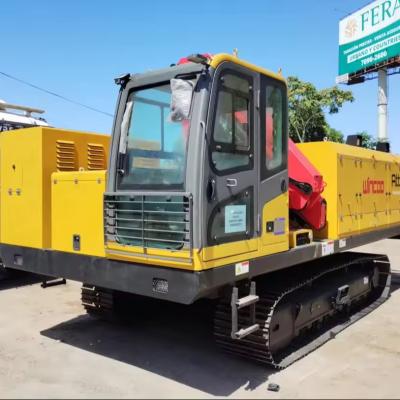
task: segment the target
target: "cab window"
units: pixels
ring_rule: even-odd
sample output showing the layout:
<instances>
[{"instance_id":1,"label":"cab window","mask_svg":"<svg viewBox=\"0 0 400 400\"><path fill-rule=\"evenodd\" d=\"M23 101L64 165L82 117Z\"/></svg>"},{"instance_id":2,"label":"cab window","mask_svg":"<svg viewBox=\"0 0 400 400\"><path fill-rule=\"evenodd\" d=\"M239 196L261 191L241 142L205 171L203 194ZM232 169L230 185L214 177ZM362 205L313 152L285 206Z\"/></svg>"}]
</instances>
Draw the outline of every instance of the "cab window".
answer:
<instances>
[{"instance_id":1,"label":"cab window","mask_svg":"<svg viewBox=\"0 0 400 400\"><path fill-rule=\"evenodd\" d=\"M216 109L213 126L213 133L211 147L211 156L212 164L217 173L226 174L251 168L251 150L252 145L251 141L252 119L252 92L251 81L246 76L227 71L219 78L219 85L216 102Z\"/></svg>"},{"instance_id":2,"label":"cab window","mask_svg":"<svg viewBox=\"0 0 400 400\"><path fill-rule=\"evenodd\" d=\"M266 90L266 164L266 169L271 170L278 168L282 163L282 114L283 110L282 93L280 89L269 85Z\"/></svg>"},{"instance_id":3,"label":"cab window","mask_svg":"<svg viewBox=\"0 0 400 400\"><path fill-rule=\"evenodd\" d=\"M262 178L266 178L279 172L287 167L287 130L285 122L286 120L286 90L282 84L271 80L263 81L261 93L261 144L262 142L261 151L261 162Z\"/></svg>"}]
</instances>

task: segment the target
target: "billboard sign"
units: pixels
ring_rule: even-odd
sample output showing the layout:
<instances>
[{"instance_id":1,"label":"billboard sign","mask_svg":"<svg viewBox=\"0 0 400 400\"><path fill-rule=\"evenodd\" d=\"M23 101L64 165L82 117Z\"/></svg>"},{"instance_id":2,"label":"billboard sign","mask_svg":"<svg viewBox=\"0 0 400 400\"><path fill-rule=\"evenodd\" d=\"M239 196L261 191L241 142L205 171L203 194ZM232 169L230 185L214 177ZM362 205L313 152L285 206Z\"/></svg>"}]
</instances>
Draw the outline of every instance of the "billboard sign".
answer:
<instances>
[{"instance_id":1,"label":"billboard sign","mask_svg":"<svg viewBox=\"0 0 400 400\"><path fill-rule=\"evenodd\" d=\"M339 27L339 78L349 74L361 71L367 68L372 68L378 64L400 55L400 0L376 0L354 13L341 20Z\"/></svg>"}]
</instances>

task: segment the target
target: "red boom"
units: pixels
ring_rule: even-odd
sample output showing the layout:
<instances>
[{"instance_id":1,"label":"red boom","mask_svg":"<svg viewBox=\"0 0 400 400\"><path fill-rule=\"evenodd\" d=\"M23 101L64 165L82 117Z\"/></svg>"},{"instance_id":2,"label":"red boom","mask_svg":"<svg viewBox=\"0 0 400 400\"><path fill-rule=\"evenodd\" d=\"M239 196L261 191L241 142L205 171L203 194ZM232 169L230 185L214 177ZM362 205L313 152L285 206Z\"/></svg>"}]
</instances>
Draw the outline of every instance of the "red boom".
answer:
<instances>
[{"instance_id":1,"label":"red boom","mask_svg":"<svg viewBox=\"0 0 400 400\"><path fill-rule=\"evenodd\" d=\"M289 139L289 209L294 212L306 223L314 229L318 230L323 228L326 223L326 201L321 195L324 189L325 184L321 175L305 156L301 152L297 147L293 141Z\"/></svg>"}]
</instances>

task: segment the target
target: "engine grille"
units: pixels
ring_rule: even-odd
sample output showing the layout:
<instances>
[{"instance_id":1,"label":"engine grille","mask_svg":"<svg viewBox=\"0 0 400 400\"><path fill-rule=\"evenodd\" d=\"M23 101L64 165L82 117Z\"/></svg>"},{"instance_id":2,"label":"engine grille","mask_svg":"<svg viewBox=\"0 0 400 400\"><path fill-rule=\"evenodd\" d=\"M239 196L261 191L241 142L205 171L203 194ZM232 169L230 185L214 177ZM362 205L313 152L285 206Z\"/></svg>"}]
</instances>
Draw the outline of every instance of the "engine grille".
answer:
<instances>
[{"instance_id":1,"label":"engine grille","mask_svg":"<svg viewBox=\"0 0 400 400\"><path fill-rule=\"evenodd\" d=\"M57 171L72 171L77 170L76 153L75 142L62 140L57 140L56 145L56 151Z\"/></svg>"},{"instance_id":2,"label":"engine grille","mask_svg":"<svg viewBox=\"0 0 400 400\"><path fill-rule=\"evenodd\" d=\"M88 160L87 158L88 166L88 170L101 170L106 169L106 159L105 155L104 146L100 144L92 143L88 143L87 148L87 152Z\"/></svg>"},{"instance_id":3,"label":"engine grille","mask_svg":"<svg viewBox=\"0 0 400 400\"><path fill-rule=\"evenodd\" d=\"M192 198L190 194L165 194L143 193L137 194L105 193L104 217L105 237L106 242L112 242L128 246L141 247L146 250L148 248L156 248L172 250L188 250L192 253Z\"/></svg>"}]
</instances>

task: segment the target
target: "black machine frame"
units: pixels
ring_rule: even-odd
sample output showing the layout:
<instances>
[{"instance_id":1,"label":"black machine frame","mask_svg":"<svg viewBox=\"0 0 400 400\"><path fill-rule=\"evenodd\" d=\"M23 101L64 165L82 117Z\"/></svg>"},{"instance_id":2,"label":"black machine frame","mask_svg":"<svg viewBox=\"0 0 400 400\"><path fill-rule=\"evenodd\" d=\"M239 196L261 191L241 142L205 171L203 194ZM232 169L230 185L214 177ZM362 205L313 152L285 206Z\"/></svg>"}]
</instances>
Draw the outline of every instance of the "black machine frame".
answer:
<instances>
[{"instance_id":1,"label":"black machine frame","mask_svg":"<svg viewBox=\"0 0 400 400\"><path fill-rule=\"evenodd\" d=\"M190 304L201 298L208 297L214 294L224 287L233 286L239 281L250 280L257 276L270 273L319 258L326 257L327 261L336 254L348 250L383 239L400 235L399 225L338 240L326 240L297 247L288 251L258 258L249 261L249 269L247 273L238 275L235 263L224 266L198 272L172 268L167 268L129 262L116 261L105 258L48 250L37 249L5 244L0 244L0 255L5 267L55 277L59 277L82 282L114 290L156 298L184 304ZM157 279L168 281L168 292L156 292L154 283Z\"/></svg>"}]
</instances>

